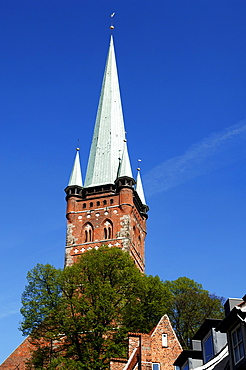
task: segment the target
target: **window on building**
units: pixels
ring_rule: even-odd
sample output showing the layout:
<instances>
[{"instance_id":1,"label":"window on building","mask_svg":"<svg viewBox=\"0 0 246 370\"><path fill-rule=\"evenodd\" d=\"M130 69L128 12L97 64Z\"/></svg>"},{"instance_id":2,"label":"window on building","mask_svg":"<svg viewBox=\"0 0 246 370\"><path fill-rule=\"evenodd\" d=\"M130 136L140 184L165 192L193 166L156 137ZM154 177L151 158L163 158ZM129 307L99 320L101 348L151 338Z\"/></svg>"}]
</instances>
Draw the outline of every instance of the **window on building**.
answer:
<instances>
[{"instance_id":1,"label":"window on building","mask_svg":"<svg viewBox=\"0 0 246 370\"><path fill-rule=\"evenodd\" d=\"M89 242L93 241L93 228L91 224L89 223L87 223L84 227L85 242Z\"/></svg>"},{"instance_id":2,"label":"window on building","mask_svg":"<svg viewBox=\"0 0 246 370\"><path fill-rule=\"evenodd\" d=\"M110 204L113 204L114 202L114 200L112 199L110 199Z\"/></svg>"},{"instance_id":3,"label":"window on building","mask_svg":"<svg viewBox=\"0 0 246 370\"><path fill-rule=\"evenodd\" d=\"M168 347L167 338L167 334L162 334L162 347Z\"/></svg>"},{"instance_id":4,"label":"window on building","mask_svg":"<svg viewBox=\"0 0 246 370\"><path fill-rule=\"evenodd\" d=\"M104 239L112 239L113 235L113 229L111 221L107 220L104 223Z\"/></svg>"},{"instance_id":5,"label":"window on building","mask_svg":"<svg viewBox=\"0 0 246 370\"><path fill-rule=\"evenodd\" d=\"M100 201L97 201L97 206L100 206Z\"/></svg>"},{"instance_id":6,"label":"window on building","mask_svg":"<svg viewBox=\"0 0 246 370\"><path fill-rule=\"evenodd\" d=\"M160 364L158 363L152 363L152 370L160 370Z\"/></svg>"},{"instance_id":7,"label":"window on building","mask_svg":"<svg viewBox=\"0 0 246 370\"><path fill-rule=\"evenodd\" d=\"M106 205L107 203L106 199L105 201L104 199L103 204Z\"/></svg>"},{"instance_id":8,"label":"window on building","mask_svg":"<svg viewBox=\"0 0 246 370\"><path fill-rule=\"evenodd\" d=\"M181 370L189 370L189 366L187 361L181 368Z\"/></svg>"},{"instance_id":9,"label":"window on building","mask_svg":"<svg viewBox=\"0 0 246 370\"><path fill-rule=\"evenodd\" d=\"M90 202L90 207L93 207L93 202Z\"/></svg>"},{"instance_id":10,"label":"window on building","mask_svg":"<svg viewBox=\"0 0 246 370\"><path fill-rule=\"evenodd\" d=\"M203 355L204 363L206 363L214 356L214 352L213 339L212 334L210 331L207 336L205 338L203 342Z\"/></svg>"},{"instance_id":11,"label":"window on building","mask_svg":"<svg viewBox=\"0 0 246 370\"><path fill-rule=\"evenodd\" d=\"M231 336L232 340L232 344L234 363L236 364L241 360L244 358L244 349L243 342L242 331L241 326L239 326L232 332Z\"/></svg>"},{"instance_id":12,"label":"window on building","mask_svg":"<svg viewBox=\"0 0 246 370\"><path fill-rule=\"evenodd\" d=\"M86 208L86 203L83 203L83 208Z\"/></svg>"}]
</instances>

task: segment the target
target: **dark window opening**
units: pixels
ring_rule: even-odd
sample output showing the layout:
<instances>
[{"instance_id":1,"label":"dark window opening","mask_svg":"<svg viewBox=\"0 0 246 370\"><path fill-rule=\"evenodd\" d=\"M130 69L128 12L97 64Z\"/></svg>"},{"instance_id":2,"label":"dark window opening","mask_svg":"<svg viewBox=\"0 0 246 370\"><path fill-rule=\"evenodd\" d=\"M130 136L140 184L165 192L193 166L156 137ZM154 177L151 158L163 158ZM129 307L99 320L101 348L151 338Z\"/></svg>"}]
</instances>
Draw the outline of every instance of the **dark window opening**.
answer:
<instances>
[{"instance_id":1,"label":"dark window opening","mask_svg":"<svg viewBox=\"0 0 246 370\"><path fill-rule=\"evenodd\" d=\"M203 343L204 361L204 363L207 363L214 355L213 339L211 333L205 338L205 339Z\"/></svg>"},{"instance_id":2,"label":"dark window opening","mask_svg":"<svg viewBox=\"0 0 246 370\"><path fill-rule=\"evenodd\" d=\"M112 239L113 235L112 227L112 223L111 222L107 220L106 222L105 220L104 227L104 239Z\"/></svg>"},{"instance_id":3,"label":"dark window opening","mask_svg":"<svg viewBox=\"0 0 246 370\"><path fill-rule=\"evenodd\" d=\"M86 224L84 228L85 232L85 242L89 242L93 241L93 229L91 224Z\"/></svg>"},{"instance_id":4,"label":"dark window opening","mask_svg":"<svg viewBox=\"0 0 246 370\"><path fill-rule=\"evenodd\" d=\"M232 333L232 338L233 354L235 366L238 362L244 358L244 349L242 333L241 327L239 325Z\"/></svg>"}]
</instances>

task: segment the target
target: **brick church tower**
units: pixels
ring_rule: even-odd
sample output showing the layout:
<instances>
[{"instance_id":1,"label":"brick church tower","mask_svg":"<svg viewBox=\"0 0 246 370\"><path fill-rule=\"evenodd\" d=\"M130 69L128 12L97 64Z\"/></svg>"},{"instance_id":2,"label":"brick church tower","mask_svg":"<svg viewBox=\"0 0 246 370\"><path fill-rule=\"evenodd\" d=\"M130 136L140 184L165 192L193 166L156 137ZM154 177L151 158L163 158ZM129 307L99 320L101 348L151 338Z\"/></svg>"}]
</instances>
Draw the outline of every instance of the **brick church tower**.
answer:
<instances>
[{"instance_id":1,"label":"brick church tower","mask_svg":"<svg viewBox=\"0 0 246 370\"><path fill-rule=\"evenodd\" d=\"M144 248L148 207L146 203L139 168L136 181L133 177L127 147L116 64L113 40L111 35L110 44L94 131L84 185L83 185L78 148L68 185L65 190L67 203L67 231L65 261L65 267L73 264L78 256L93 248L97 249L102 245L117 246L130 254L139 270L145 272L145 255ZM149 334L129 333L128 338L128 358L110 360L110 370L130 370L138 368L145 370L157 369L172 370L174 361L182 350L166 314ZM28 336L0 366L1 370L26 370L26 361L31 358L32 349L36 349ZM53 341L55 347L59 344Z\"/></svg>"},{"instance_id":2,"label":"brick church tower","mask_svg":"<svg viewBox=\"0 0 246 370\"><path fill-rule=\"evenodd\" d=\"M82 179L79 155L79 148L77 151L74 164L68 185L65 190L67 203L67 231L65 261L65 266L70 265L75 261L77 256L93 248L98 249L101 245L116 246L130 253L139 269L144 273L145 265L145 256L144 247L146 232L146 223L148 207L146 203L139 170L135 181L133 178L126 140L116 62L114 48L113 37L111 36L99 103L84 185Z\"/></svg>"}]
</instances>

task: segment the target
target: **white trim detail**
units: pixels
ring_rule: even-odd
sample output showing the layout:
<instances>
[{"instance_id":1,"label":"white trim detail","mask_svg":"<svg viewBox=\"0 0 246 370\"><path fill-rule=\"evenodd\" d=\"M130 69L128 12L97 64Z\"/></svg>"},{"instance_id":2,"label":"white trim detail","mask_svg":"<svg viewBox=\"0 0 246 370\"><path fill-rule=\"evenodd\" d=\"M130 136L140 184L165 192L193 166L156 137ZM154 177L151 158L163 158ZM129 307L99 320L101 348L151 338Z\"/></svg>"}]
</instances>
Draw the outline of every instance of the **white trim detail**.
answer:
<instances>
[{"instance_id":1,"label":"white trim detail","mask_svg":"<svg viewBox=\"0 0 246 370\"><path fill-rule=\"evenodd\" d=\"M196 368L196 370L213 370L216 365L226 357L229 353L228 349L228 345L227 345L221 350L222 351L218 354L212 359L205 364Z\"/></svg>"},{"instance_id":2,"label":"white trim detail","mask_svg":"<svg viewBox=\"0 0 246 370\"><path fill-rule=\"evenodd\" d=\"M130 357L131 358L129 358L127 363L123 369L123 370L127 370L128 367L130 363L136 352L138 348L139 347L135 348Z\"/></svg>"}]
</instances>

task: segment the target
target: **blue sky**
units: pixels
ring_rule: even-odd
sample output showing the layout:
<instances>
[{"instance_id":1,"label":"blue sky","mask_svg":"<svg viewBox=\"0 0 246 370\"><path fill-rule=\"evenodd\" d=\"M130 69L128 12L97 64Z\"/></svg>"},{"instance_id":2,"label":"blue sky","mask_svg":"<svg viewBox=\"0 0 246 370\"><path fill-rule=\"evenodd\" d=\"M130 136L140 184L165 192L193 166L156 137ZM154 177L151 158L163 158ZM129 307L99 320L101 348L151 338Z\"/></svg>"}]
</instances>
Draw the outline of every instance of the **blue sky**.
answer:
<instances>
[{"instance_id":1,"label":"blue sky","mask_svg":"<svg viewBox=\"0 0 246 370\"><path fill-rule=\"evenodd\" d=\"M244 284L246 231L245 227L246 139L246 0L117 0L10 0L0 2L0 33L1 37L0 56L0 101L1 229L0 363L4 360L23 338L17 328L20 320L20 297L26 282L26 273L37 263L50 263L57 267L63 267L66 225L64 191L68 181L78 140L80 144L83 174L86 167L109 41L110 14L116 11L114 36L129 149L133 170L136 174L137 159L142 158L141 169L149 208L148 235L146 243L146 272L170 280L183 276L194 279L211 292L226 297L241 297L246 293Z\"/></svg>"}]
</instances>

